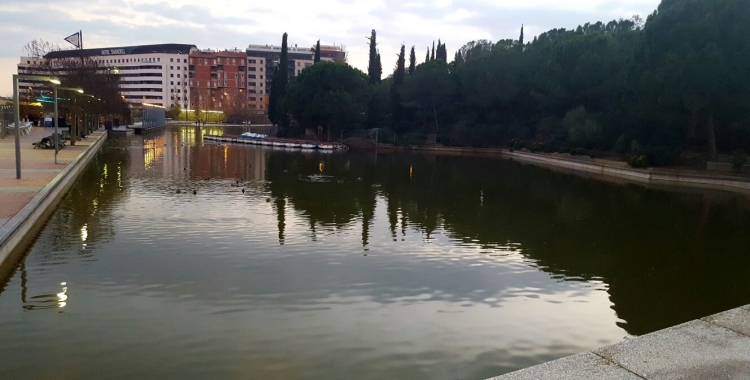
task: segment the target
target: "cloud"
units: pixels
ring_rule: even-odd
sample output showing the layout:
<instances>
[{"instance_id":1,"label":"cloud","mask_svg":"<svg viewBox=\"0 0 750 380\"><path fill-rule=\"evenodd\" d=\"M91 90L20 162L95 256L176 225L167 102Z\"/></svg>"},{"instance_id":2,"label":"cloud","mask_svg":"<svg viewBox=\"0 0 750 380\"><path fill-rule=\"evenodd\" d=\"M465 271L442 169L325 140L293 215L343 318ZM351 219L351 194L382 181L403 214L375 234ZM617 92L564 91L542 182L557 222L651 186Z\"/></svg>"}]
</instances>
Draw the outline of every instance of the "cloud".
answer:
<instances>
[{"instance_id":1,"label":"cloud","mask_svg":"<svg viewBox=\"0 0 750 380\"><path fill-rule=\"evenodd\" d=\"M83 29L85 47L101 47L159 43L183 43L194 44L201 48L242 48L251 43L264 44L280 44L282 33L288 32L290 43L311 47L319 38L322 43L345 45L349 53L350 64L366 71L368 50L367 41L371 29L376 29L385 75L394 64L400 45L415 46L420 59L426 47L439 39L447 44L449 55L469 40L517 38L521 24L527 24L526 35L527 40L548 29L559 27L572 28L585 22L606 21L637 14L648 15L657 7L659 0L573 0L565 2L554 0L462 0L324 0L313 2L294 0L278 0L271 2L239 2L232 0L214 0L209 3L203 0L70 0L63 2L51 0L3 0L0 19L0 95L11 94L11 79L23 47L28 41L39 38L64 45L63 37Z\"/></svg>"}]
</instances>

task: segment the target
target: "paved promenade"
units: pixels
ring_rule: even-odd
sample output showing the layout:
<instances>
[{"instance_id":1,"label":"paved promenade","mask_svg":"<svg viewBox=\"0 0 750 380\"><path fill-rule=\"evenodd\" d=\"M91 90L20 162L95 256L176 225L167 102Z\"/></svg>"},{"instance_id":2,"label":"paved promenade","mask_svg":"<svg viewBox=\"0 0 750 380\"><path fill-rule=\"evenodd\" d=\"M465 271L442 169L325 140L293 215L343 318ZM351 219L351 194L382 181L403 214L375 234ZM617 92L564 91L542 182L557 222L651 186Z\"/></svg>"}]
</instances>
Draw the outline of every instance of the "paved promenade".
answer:
<instances>
[{"instance_id":1,"label":"paved promenade","mask_svg":"<svg viewBox=\"0 0 750 380\"><path fill-rule=\"evenodd\" d=\"M750 379L750 306L745 306L632 339L607 347L557 360L494 378L490 380L651 380L692 379L696 380L743 379Z\"/></svg>"},{"instance_id":2,"label":"paved promenade","mask_svg":"<svg viewBox=\"0 0 750 380\"><path fill-rule=\"evenodd\" d=\"M79 142L73 147L67 146L59 153L57 165L54 161L54 149L33 149L32 144L51 134L53 129L34 128L30 135L21 136L21 179L16 179L14 137L10 136L0 140L0 281L8 274L18 256L31 241L65 194L88 164L95 156L97 150L105 140L107 135L105 131L97 131L90 135L88 139Z\"/></svg>"},{"instance_id":3,"label":"paved promenade","mask_svg":"<svg viewBox=\"0 0 750 380\"><path fill-rule=\"evenodd\" d=\"M30 135L21 136L21 146L22 178L16 180L14 135L0 138L0 206L0 228L28 203L56 176L71 162L87 150L88 146L95 142L103 133L99 131L93 133L88 139L76 142L75 146L66 145L58 154L58 165L54 164L54 149L33 149L32 143L52 134L53 128L34 127Z\"/></svg>"}]
</instances>

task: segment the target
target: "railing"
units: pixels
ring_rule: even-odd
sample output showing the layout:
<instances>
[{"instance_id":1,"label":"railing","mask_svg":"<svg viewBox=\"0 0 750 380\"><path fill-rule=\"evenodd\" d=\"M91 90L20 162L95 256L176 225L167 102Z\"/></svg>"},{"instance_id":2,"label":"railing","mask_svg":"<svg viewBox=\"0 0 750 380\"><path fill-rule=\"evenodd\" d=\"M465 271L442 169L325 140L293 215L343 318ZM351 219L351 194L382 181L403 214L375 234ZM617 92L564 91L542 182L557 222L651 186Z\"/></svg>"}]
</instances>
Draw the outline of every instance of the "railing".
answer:
<instances>
[{"instance_id":1,"label":"railing","mask_svg":"<svg viewBox=\"0 0 750 380\"><path fill-rule=\"evenodd\" d=\"M0 106L0 138L4 138L10 134L10 126L14 123L13 112L13 106Z\"/></svg>"}]
</instances>

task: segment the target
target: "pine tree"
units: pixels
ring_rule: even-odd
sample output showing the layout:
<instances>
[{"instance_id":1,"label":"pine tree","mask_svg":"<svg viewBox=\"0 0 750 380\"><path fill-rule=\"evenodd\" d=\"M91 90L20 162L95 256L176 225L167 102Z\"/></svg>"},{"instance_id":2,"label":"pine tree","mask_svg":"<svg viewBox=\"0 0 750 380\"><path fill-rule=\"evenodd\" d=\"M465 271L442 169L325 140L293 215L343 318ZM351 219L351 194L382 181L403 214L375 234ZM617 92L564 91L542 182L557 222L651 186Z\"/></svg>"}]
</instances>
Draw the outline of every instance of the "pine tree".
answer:
<instances>
[{"instance_id":1,"label":"pine tree","mask_svg":"<svg viewBox=\"0 0 750 380\"><path fill-rule=\"evenodd\" d=\"M316 63L320 62L321 58L320 44L320 40L318 40L316 45L314 59L314 63Z\"/></svg>"},{"instance_id":2,"label":"pine tree","mask_svg":"<svg viewBox=\"0 0 750 380\"><path fill-rule=\"evenodd\" d=\"M524 47L524 28L523 23L520 34L519 41L520 50L523 51Z\"/></svg>"},{"instance_id":3,"label":"pine tree","mask_svg":"<svg viewBox=\"0 0 750 380\"><path fill-rule=\"evenodd\" d=\"M381 81L382 71L382 67L380 61L379 54L377 50L376 32L373 28L370 40L370 47L369 56L368 73L371 83L377 83Z\"/></svg>"},{"instance_id":4,"label":"pine tree","mask_svg":"<svg viewBox=\"0 0 750 380\"><path fill-rule=\"evenodd\" d=\"M415 72L416 62L415 48L416 47L412 46L410 57L409 74L413 74Z\"/></svg>"},{"instance_id":5,"label":"pine tree","mask_svg":"<svg viewBox=\"0 0 750 380\"><path fill-rule=\"evenodd\" d=\"M435 60L435 44L433 40L432 53L430 57L430 61Z\"/></svg>"}]
</instances>

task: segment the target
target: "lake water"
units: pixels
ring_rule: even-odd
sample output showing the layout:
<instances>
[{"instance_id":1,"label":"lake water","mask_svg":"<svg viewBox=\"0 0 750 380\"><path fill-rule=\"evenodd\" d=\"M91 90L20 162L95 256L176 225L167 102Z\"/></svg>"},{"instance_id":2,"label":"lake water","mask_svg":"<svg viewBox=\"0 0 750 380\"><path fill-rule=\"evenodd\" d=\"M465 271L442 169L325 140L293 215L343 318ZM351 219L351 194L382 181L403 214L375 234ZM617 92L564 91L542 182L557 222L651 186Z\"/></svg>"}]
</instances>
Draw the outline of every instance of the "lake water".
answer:
<instances>
[{"instance_id":1,"label":"lake water","mask_svg":"<svg viewBox=\"0 0 750 380\"><path fill-rule=\"evenodd\" d=\"M175 127L148 137L111 138L50 219L12 275L0 284L0 379L481 379L610 344L750 302L750 196L731 193L657 189L594 180L495 158L443 156L403 153L306 153L249 146L202 143L201 133L222 133L221 129Z\"/></svg>"}]
</instances>

